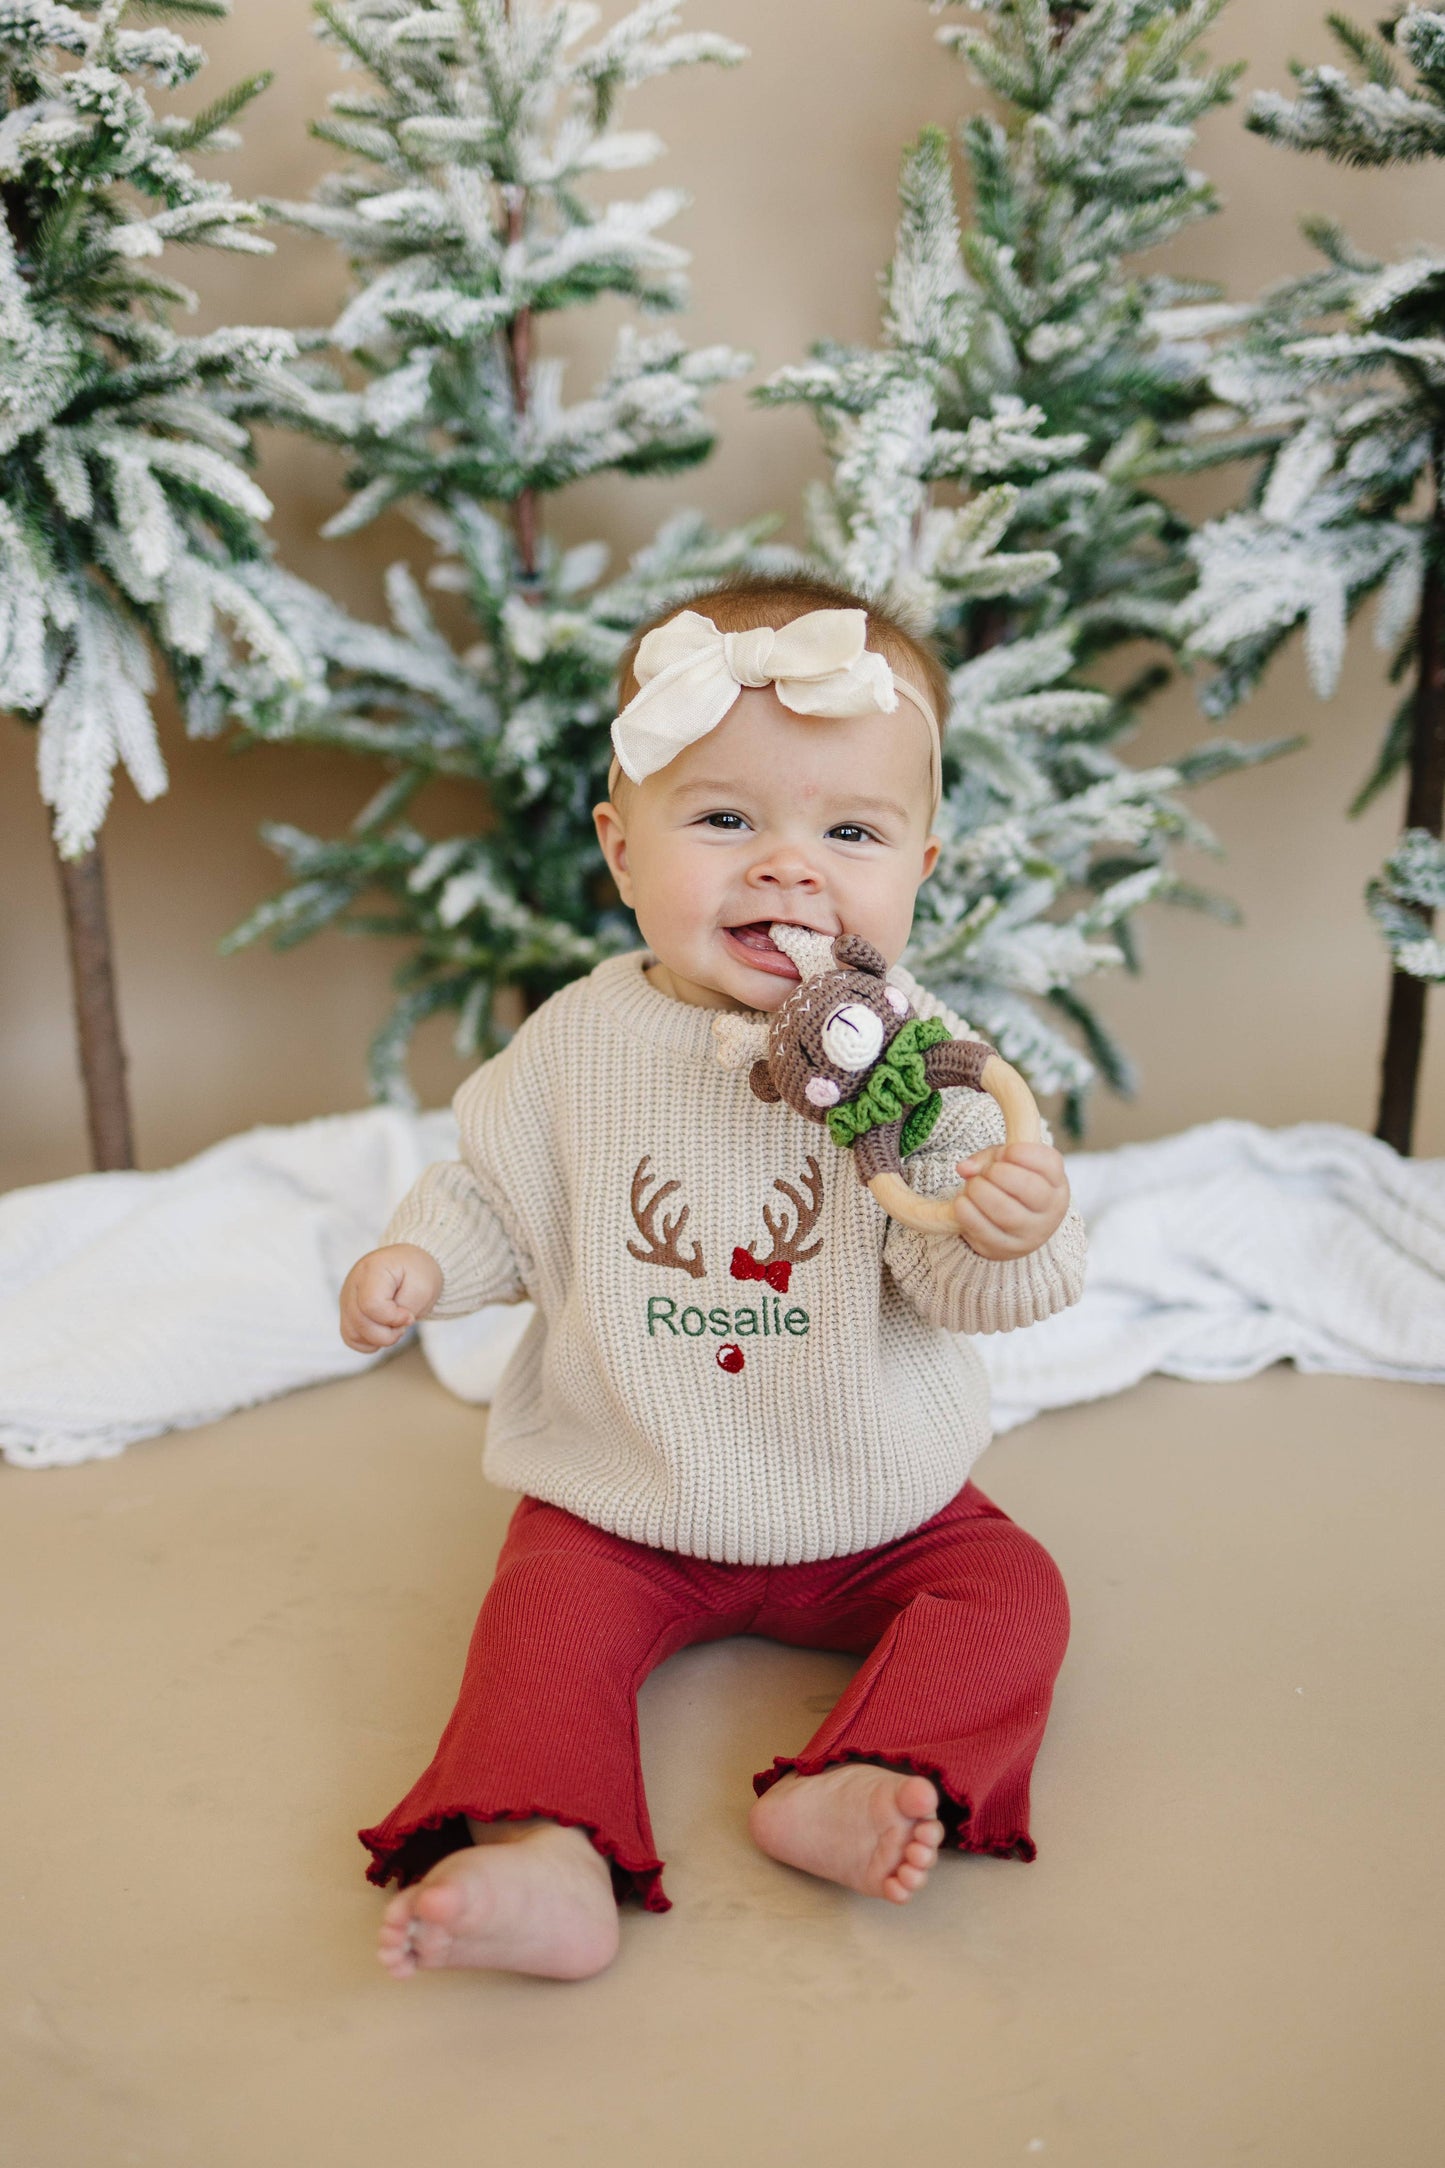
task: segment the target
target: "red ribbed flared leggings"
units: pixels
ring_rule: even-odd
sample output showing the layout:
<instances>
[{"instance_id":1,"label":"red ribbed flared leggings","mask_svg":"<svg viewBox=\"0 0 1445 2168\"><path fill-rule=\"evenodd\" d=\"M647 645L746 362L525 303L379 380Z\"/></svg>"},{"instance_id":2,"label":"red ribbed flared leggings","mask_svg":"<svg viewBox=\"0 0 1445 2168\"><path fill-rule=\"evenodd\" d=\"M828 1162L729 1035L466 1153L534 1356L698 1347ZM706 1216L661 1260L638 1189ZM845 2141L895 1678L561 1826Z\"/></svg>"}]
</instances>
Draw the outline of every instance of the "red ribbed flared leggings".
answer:
<instances>
[{"instance_id":1,"label":"red ribbed flared leggings","mask_svg":"<svg viewBox=\"0 0 1445 2168\"><path fill-rule=\"evenodd\" d=\"M970 1483L942 1511L911 1534L878 1550L793 1566L755 1567L717 1563L628 1542L529 1496L517 1506L471 1641L461 1693L430 1767L392 1814L359 1835L372 1854L370 1880L414 1882L444 1855L471 1842L466 1821L546 1817L584 1829L611 1866L614 1891L658 1912L669 1909L644 1794L637 1723L637 1690L654 1666L683 1646L744 1634L867 1657L834 1709L800 1753L778 1757L752 1780L758 1795L792 1769L806 1776L843 1761L869 1761L928 1776L939 1786L946 1846L1032 1860L1035 1848L1028 1833L1029 1782L1069 1630L1064 1583L1046 1551Z\"/></svg>"}]
</instances>

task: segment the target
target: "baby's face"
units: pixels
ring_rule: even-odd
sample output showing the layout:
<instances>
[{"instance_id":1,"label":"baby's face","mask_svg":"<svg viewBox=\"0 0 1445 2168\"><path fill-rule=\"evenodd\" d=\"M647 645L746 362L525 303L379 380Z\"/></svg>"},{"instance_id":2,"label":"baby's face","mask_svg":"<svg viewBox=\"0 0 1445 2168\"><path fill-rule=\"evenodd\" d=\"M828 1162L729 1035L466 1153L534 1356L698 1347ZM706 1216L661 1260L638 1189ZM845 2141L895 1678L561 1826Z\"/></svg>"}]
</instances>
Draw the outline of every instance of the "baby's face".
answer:
<instances>
[{"instance_id":1,"label":"baby's face","mask_svg":"<svg viewBox=\"0 0 1445 2168\"><path fill-rule=\"evenodd\" d=\"M653 976L663 990L687 1001L720 1008L777 1009L798 980L797 968L766 937L772 921L864 936L893 964L908 942L918 887L932 870L940 845L930 834L931 802L928 727L908 702L893 712L840 719L797 716L767 687L744 690L720 724L640 785L623 786L620 806L607 801L593 809L598 835L617 886L659 964Z\"/></svg>"}]
</instances>

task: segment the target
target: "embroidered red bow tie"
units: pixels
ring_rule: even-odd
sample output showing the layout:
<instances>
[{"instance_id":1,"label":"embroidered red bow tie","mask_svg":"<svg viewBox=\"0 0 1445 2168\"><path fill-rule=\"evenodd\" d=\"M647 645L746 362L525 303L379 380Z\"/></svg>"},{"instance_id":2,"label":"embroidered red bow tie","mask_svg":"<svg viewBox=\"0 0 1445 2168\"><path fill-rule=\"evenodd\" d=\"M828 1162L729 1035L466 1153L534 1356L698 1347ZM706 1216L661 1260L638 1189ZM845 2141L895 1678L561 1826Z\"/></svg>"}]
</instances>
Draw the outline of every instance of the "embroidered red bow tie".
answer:
<instances>
[{"instance_id":1,"label":"embroidered red bow tie","mask_svg":"<svg viewBox=\"0 0 1445 2168\"><path fill-rule=\"evenodd\" d=\"M739 1280L763 1280L775 1291L783 1293L788 1291L791 1268L791 1260L777 1260L766 1264L755 1259L747 1249L737 1246L732 1253L731 1276Z\"/></svg>"}]
</instances>

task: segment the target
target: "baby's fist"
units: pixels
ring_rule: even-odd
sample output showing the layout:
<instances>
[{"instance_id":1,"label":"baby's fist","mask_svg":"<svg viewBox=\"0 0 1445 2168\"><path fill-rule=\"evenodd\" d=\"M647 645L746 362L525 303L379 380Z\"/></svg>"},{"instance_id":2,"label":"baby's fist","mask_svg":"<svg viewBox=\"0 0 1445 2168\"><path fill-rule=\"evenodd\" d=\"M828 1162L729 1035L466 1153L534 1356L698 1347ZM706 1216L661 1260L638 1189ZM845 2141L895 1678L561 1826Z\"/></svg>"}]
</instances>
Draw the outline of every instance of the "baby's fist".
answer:
<instances>
[{"instance_id":1,"label":"baby's fist","mask_svg":"<svg viewBox=\"0 0 1445 2168\"><path fill-rule=\"evenodd\" d=\"M340 1334L347 1347L366 1354L395 1344L407 1330L430 1310L442 1290L442 1268L428 1252L410 1243L389 1244L364 1255L349 1271L340 1295Z\"/></svg>"},{"instance_id":2,"label":"baby's fist","mask_svg":"<svg viewBox=\"0 0 1445 2168\"><path fill-rule=\"evenodd\" d=\"M1070 1192L1062 1156L1042 1141L990 1147L957 1164L958 1172L968 1177L965 1188L953 1202L960 1234L975 1252L996 1262L1026 1256L1043 1245L1060 1226L1069 1208Z\"/></svg>"}]
</instances>

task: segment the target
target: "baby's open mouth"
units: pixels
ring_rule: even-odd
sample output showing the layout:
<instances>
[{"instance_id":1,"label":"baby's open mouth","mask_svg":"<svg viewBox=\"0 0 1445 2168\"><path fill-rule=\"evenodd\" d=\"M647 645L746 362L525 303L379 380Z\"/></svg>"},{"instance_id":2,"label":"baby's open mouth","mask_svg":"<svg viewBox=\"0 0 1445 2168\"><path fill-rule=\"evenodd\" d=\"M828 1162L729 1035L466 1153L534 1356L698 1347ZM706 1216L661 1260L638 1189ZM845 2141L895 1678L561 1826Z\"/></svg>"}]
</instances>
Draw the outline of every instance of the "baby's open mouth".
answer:
<instances>
[{"instance_id":1,"label":"baby's open mouth","mask_svg":"<svg viewBox=\"0 0 1445 2168\"><path fill-rule=\"evenodd\" d=\"M752 968L796 981L800 975L794 963L772 940L769 929L773 921L754 921L723 929L725 940L742 953Z\"/></svg>"},{"instance_id":2,"label":"baby's open mouth","mask_svg":"<svg viewBox=\"0 0 1445 2168\"><path fill-rule=\"evenodd\" d=\"M776 956L782 953L771 940L770 921L755 921L725 929L747 946L767 950Z\"/></svg>"}]
</instances>

